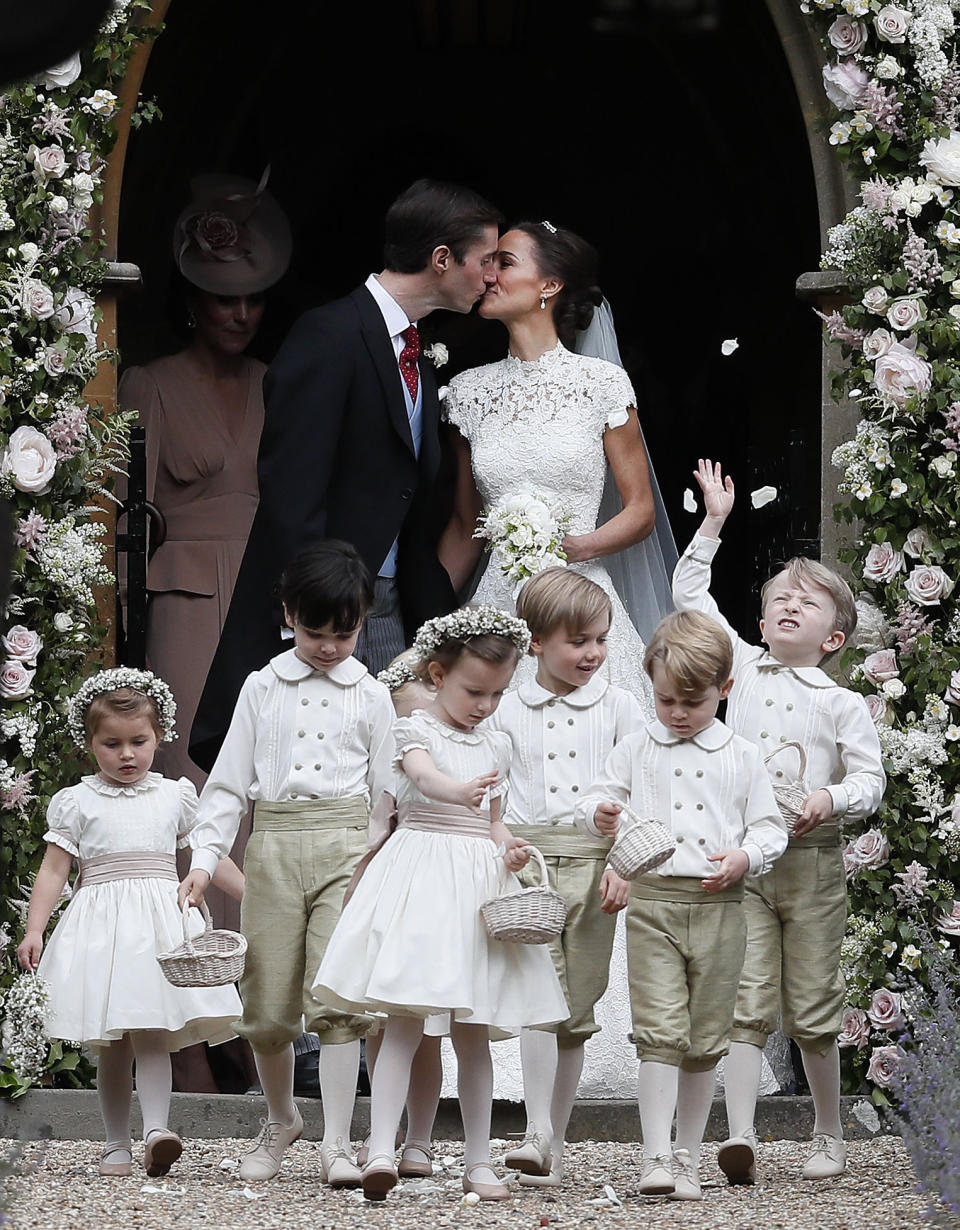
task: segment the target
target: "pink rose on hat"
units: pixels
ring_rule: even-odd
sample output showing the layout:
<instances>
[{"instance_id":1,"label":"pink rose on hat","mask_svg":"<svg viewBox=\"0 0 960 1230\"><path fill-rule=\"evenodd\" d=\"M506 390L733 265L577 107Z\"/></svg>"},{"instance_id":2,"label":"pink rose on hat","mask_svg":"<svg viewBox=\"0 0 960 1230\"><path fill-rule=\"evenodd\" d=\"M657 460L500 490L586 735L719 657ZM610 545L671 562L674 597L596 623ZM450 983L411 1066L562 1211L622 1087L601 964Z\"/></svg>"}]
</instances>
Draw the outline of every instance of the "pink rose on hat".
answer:
<instances>
[{"instance_id":1,"label":"pink rose on hat","mask_svg":"<svg viewBox=\"0 0 960 1230\"><path fill-rule=\"evenodd\" d=\"M860 1009L848 1007L843 1010L841 1022L841 1031L837 1040L838 1046L842 1048L849 1047L864 1048L868 1043L870 1031L870 1024L866 1013Z\"/></svg>"}]
</instances>

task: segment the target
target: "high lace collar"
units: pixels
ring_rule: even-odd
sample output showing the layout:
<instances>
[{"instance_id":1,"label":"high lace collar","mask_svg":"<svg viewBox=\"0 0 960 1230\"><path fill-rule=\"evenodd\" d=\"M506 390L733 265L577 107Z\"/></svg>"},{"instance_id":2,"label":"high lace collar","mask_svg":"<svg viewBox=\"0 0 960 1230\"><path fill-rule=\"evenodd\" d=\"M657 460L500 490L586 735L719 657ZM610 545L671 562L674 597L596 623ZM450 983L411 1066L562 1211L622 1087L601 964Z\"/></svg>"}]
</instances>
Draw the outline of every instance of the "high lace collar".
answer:
<instances>
[{"instance_id":1,"label":"high lace collar","mask_svg":"<svg viewBox=\"0 0 960 1230\"><path fill-rule=\"evenodd\" d=\"M416 717L425 721L438 733L453 742L468 744L478 744L484 742L484 735L477 730L460 730L447 724L425 709L416 712Z\"/></svg>"},{"instance_id":2,"label":"high lace collar","mask_svg":"<svg viewBox=\"0 0 960 1230\"><path fill-rule=\"evenodd\" d=\"M526 360L508 353L504 361L509 372L524 375L537 375L552 370L560 364L569 353L559 340L552 349L546 351L536 359Z\"/></svg>"},{"instance_id":3,"label":"high lace collar","mask_svg":"<svg viewBox=\"0 0 960 1230\"><path fill-rule=\"evenodd\" d=\"M108 782L98 774L85 776L80 780L98 794L109 797L125 796L131 797L156 788L163 779L160 773L149 771L145 777L134 783L127 785Z\"/></svg>"}]
</instances>

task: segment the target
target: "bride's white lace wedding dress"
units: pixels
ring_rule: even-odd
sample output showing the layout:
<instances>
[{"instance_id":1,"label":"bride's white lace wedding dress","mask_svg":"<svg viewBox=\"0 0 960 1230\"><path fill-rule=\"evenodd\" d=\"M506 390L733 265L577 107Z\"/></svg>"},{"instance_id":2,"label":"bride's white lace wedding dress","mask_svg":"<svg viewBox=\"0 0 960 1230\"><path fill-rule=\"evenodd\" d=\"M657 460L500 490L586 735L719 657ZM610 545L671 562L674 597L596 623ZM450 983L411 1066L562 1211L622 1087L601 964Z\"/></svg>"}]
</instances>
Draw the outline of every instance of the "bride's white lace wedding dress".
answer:
<instances>
[{"instance_id":1,"label":"bride's white lace wedding dress","mask_svg":"<svg viewBox=\"0 0 960 1230\"><path fill-rule=\"evenodd\" d=\"M637 401L626 371L612 363L572 353L559 344L535 361L523 361L513 357L462 373L451 382L444 399L444 414L470 444L473 473L486 508L522 488L536 491L557 515L567 516L566 532L574 536L595 530L607 469L603 443L605 429L623 425ZM579 1097L634 1097L638 1060L627 1038L631 1023L626 971L624 912L620 913L612 959L610 985L595 1014L602 1030L587 1042ZM644 645L614 589L602 561L594 560L571 566L603 587L611 597L613 614L605 669L611 682L634 693L652 717L652 693L643 665ZM523 1094L518 1042L509 1040L494 1046L495 1097L521 1099ZM514 611L514 582L506 579L494 550L472 600ZM456 1092L452 1048L446 1043L444 1095ZM535 673L535 659L525 658L518 669L517 678Z\"/></svg>"}]
</instances>

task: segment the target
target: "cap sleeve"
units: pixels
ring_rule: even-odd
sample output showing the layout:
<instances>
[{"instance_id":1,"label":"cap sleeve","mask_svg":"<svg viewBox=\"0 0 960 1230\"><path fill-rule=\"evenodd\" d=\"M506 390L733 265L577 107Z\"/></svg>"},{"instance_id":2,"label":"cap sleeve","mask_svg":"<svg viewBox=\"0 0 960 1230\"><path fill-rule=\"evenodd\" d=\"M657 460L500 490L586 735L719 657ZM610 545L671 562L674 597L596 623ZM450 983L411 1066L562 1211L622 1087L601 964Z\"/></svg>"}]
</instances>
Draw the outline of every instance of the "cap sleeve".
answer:
<instances>
[{"instance_id":1,"label":"cap sleeve","mask_svg":"<svg viewBox=\"0 0 960 1230\"><path fill-rule=\"evenodd\" d=\"M473 400L466 393L461 377L455 377L447 388L445 396L442 402L442 415L445 421L455 426L463 437L469 441L473 439L474 425Z\"/></svg>"},{"instance_id":2,"label":"cap sleeve","mask_svg":"<svg viewBox=\"0 0 960 1230\"><path fill-rule=\"evenodd\" d=\"M490 790L490 797L505 800L508 788L508 773L512 757L512 742L509 734L503 731L489 731L488 735L494 752L496 766L499 776L498 783Z\"/></svg>"},{"instance_id":3,"label":"cap sleeve","mask_svg":"<svg viewBox=\"0 0 960 1230\"><path fill-rule=\"evenodd\" d=\"M402 770L402 761L405 754L410 750L421 749L431 753L432 749L429 727L415 713L408 717L399 718L394 725L395 749L393 765L397 770Z\"/></svg>"},{"instance_id":4,"label":"cap sleeve","mask_svg":"<svg viewBox=\"0 0 960 1230\"><path fill-rule=\"evenodd\" d=\"M636 396L631 382L625 370L614 364L605 363L602 395L598 408L605 428L616 428L625 424L628 420L630 408L636 408Z\"/></svg>"},{"instance_id":5,"label":"cap sleeve","mask_svg":"<svg viewBox=\"0 0 960 1230\"><path fill-rule=\"evenodd\" d=\"M177 838L177 848L187 848L189 844L189 834L196 824L198 805L198 797L196 789L193 783L185 777L180 777L176 783L179 797L179 814Z\"/></svg>"},{"instance_id":6,"label":"cap sleeve","mask_svg":"<svg viewBox=\"0 0 960 1230\"><path fill-rule=\"evenodd\" d=\"M80 821L79 809L72 788L65 788L56 793L50 801L47 811L47 822L48 828L44 835L44 841L59 846L74 857L79 857Z\"/></svg>"}]
</instances>

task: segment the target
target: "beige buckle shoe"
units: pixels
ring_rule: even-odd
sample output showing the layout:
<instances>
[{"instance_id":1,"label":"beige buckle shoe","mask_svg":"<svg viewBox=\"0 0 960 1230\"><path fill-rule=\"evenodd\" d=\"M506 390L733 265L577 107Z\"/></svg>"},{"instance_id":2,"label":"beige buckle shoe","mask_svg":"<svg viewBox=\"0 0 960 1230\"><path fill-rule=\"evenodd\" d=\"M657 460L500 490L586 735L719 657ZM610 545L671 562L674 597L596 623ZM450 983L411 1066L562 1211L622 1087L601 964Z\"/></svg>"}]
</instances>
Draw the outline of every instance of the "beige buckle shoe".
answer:
<instances>
[{"instance_id":1,"label":"beige buckle shoe","mask_svg":"<svg viewBox=\"0 0 960 1230\"><path fill-rule=\"evenodd\" d=\"M167 1174L171 1167L181 1156L183 1149L182 1141L175 1132L155 1130L148 1134L144 1149L144 1167L148 1177L157 1177Z\"/></svg>"},{"instance_id":2,"label":"beige buckle shoe","mask_svg":"<svg viewBox=\"0 0 960 1230\"><path fill-rule=\"evenodd\" d=\"M747 1132L742 1136L729 1138L720 1145L717 1157L717 1164L731 1185L753 1185L756 1181L757 1138L755 1132Z\"/></svg>"},{"instance_id":3,"label":"beige buckle shoe","mask_svg":"<svg viewBox=\"0 0 960 1230\"><path fill-rule=\"evenodd\" d=\"M638 1189L641 1195L668 1195L674 1192L676 1186L674 1177L672 1157L658 1156L644 1157L641 1166L641 1175Z\"/></svg>"},{"instance_id":4,"label":"beige buckle shoe","mask_svg":"<svg viewBox=\"0 0 960 1230\"><path fill-rule=\"evenodd\" d=\"M338 1137L334 1145L321 1145L320 1154L320 1167L321 1181L333 1188L355 1188L361 1185L361 1170L353 1161L344 1145L342 1137Z\"/></svg>"},{"instance_id":5,"label":"beige buckle shoe","mask_svg":"<svg viewBox=\"0 0 960 1230\"><path fill-rule=\"evenodd\" d=\"M98 1175L105 1177L126 1177L132 1174L132 1156L130 1143L121 1142L108 1142L101 1153L98 1164ZM108 1161L109 1156L126 1154L126 1160L119 1159Z\"/></svg>"},{"instance_id":6,"label":"beige buckle shoe","mask_svg":"<svg viewBox=\"0 0 960 1230\"><path fill-rule=\"evenodd\" d=\"M372 1201L383 1201L390 1190L397 1185L398 1175L394 1155L377 1154L370 1157L362 1172L361 1182L365 1199Z\"/></svg>"},{"instance_id":7,"label":"beige buckle shoe","mask_svg":"<svg viewBox=\"0 0 960 1230\"><path fill-rule=\"evenodd\" d=\"M276 1176L279 1171L285 1150L301 1136L303 1129L303 1119L297 1110L293 1124L286 1126L276 1122L261 1120L261 1131L254 1145L242 1158L238 1173L240 1178L247 1182L266 1181Z\"/></svg>"},{"instance_id":8,"label":"beige buckle shoe","mask_svg":"<svg viewBox=\"0 0 960 1230\"><path fill-rule=\"evenodd\" d=\"M677 1149L673 1153L673 1168L675 1187L673 1192L668 1194L668 1198L673 1200L698 1201L703 1199L698 1170L694 1165L689 1150Z\"/></svg>"},{"instance_id":9,"label":"beige buckle shoe","mask_svg":"<svg viewBox=\"0 0 960 1230\"><path fill-rule=\"evenodd\" d=\"M428 1142L421 1142L409 1139L404 1142L401 1157L398 1168L398 1173L401 1178L421 1178L432 1177L434 1154L432 1147Z\"/></svg>"},{"instance_id":10,"label":"beige buckle shoe","mask_svg":"<svg viewBox=\"0 0 960 1230\"><path fill-rule=\"evenodd\" d=\"M550 1174L552 1158L549 1139L531 1124L526 1131L522 1144L508 1151L504 1157L504 1165L508 1168L532 1175L546 1176Z\"/></svg>"},{"instance_id":11,"label":"beige buckle shoe","mask_svg":"<svg viewBox=\"0 0 960 1230\"><path fill-rule=\"evenodd\" d=\"M804 1165L802 1173L804 1179L815 1180L838 1177L845 1173L847 1161L847 1151L843 1140L825 1133L819 1133L814 1136L811 1151Z\"/></svg>"},{"instance_id":12,"label":"beige buckle shoe","mask_svg":"<svg viewBox=\"0 0 960 1230\"><path fill-rule=\"evenodd\" d=\"M492 1170L491 1162L481 1162L473 1164L466 1168L462 1180L462 1187L464 1194L476 1193L481 1202L500 1201L509 1199L513 1196L511 1190L507 1185L500 1183L493 1184L473 1181L471 1175L478 1170Z\"/></svg>"}]
</instances>

